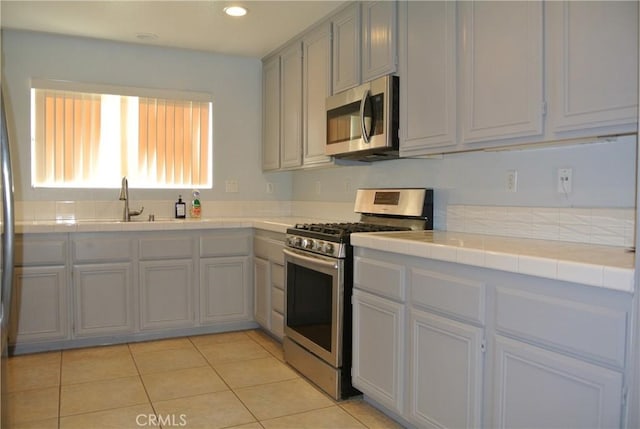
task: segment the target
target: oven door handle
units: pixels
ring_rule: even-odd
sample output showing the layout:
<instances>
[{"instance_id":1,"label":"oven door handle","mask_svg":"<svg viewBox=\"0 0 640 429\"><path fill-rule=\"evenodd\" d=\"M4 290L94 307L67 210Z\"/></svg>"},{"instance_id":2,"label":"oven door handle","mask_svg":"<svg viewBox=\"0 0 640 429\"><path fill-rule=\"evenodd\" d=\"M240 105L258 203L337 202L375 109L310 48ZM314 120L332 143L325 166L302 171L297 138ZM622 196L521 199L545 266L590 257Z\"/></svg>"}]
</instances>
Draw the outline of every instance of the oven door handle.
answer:
<instances>
[{"instance_id":1,"label":"oven door handle","mask_svg":"<svg viewBox=\"0 0 640 429\"><path fill-rule=\"evenodd\" d=\"M283 249L284 254L289 256L295 258L311 263L321 265L330 268L335 269L339 269L338 263L334 261L329 261L318 258L311 257L303 255L299 253L291 251L286 248Z\"/></svg>"}]
</instances>

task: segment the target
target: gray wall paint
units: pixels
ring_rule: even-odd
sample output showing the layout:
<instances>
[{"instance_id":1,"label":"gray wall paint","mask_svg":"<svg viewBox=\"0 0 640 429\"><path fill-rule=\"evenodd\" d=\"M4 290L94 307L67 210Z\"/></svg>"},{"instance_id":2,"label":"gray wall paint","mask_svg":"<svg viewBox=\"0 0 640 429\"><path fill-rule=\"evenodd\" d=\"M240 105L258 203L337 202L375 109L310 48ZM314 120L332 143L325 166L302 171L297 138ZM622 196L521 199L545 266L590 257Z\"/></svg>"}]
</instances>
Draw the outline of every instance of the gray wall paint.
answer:
<instances>
[{"instance_id":1,"label":"gray wall paint","mask_svg":"<svg viewBox=\"0 0 640 429\"><path fill-rule=\"evenodd\" d=\"M17 200L107 200L117 197L117 190L69 190L31 189L30 182L29 88L31 78L59 79L92 83L208 92L213 95L214 185L212 190L202 190L203 200L289 200L291 195L290 173L265 175L261 170L261 62L257 59L230 56L185 50L162 48L28 32L5 30L2 37L3 57L3 83L8 92L7 101L10 107L10 126ZM134 199L175 199L180 190L136 190ZM224 193L224 179L236 179L239 184L239 193ZM266 194L266 182L275 183L275 193Z\"/></svg>"},{"instance_id":2,"label":"gray wall paint","mask_svg":"<svg viewBox=\"0 0 640 429\"><path fill-rule=\"evenodd\" d=\"M494 152L477 152L446 155L441 159L407 159L379 162L364 166L354 166L311 171L295 172L293 178L293 200L328 201L353 201L356 188L361 187L431 187L436 189L436 207L442 208L447 204L461 204L572 207L614 207L631 208L635 206L635 170L636 136L626 136L610 142ZM573 169L573 189L568 198L556 191L556 181L557 168L569 167ZM518 190L514 194L506 191L507 170L516 169L518 173Z\"/></svg>"}]
</instances>

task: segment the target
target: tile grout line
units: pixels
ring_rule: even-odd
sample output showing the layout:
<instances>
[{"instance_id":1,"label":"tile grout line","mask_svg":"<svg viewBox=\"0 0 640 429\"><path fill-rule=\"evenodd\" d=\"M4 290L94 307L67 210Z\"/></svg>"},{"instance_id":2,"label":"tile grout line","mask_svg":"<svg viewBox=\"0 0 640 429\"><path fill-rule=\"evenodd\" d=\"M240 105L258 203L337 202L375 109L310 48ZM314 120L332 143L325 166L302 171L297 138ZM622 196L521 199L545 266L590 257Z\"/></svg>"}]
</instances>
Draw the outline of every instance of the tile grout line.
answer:
<instances>
[{"instance_id":1,"label":"tile grout line","mask_svg":"<svg viewBox=\"0 0 640 429\"><path fill-rule=\"evenodd\" d=\"M154 415L158 415L154 405L143 379L139 368L133 352L130 345L132 343L127 343L127 347L128 351L136 369L137 374L138 372L138 377L147 397L148 401L149 404L154 414Z\"/></svg>"}]
</instances>

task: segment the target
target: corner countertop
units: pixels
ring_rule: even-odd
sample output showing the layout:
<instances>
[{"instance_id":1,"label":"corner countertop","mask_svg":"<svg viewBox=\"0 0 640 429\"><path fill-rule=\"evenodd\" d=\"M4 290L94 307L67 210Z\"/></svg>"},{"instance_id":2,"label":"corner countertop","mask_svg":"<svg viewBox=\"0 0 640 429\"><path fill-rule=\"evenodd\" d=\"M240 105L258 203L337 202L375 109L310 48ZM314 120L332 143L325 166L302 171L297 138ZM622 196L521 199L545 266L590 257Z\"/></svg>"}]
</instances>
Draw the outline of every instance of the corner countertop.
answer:
<instances>
[{"instance_id":1,"label":"corner countertop","mask_svg":"<svg viewBox=\"0 0 640 429\"><path fill-rule=\"evenodd\" d=\"M512 272L540 277L573 282L632 293L634 289L634 271L635 254L627 248L566 242L441 231L426 231L394 232L355 234L351 235L351 243L355 246L432 259Z\"/></svg>"}]
</instances>

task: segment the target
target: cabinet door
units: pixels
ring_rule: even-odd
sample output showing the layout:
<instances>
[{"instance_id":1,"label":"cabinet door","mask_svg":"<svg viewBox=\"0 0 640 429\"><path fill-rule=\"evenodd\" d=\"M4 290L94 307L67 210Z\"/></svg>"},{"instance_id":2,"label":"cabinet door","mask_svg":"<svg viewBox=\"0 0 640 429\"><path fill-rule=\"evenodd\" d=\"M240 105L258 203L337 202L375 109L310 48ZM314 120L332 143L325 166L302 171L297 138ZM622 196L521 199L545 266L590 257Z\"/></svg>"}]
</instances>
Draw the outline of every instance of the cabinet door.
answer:
<instances>
[{"instance_id":1,"label":"cabinet door","mask_svg":"<svg viewBox=\"0 0 640 429\"><path fill-rule=\"evenodd\" d=\"M280 166L280 57L276 56L263 63L263 121L262 164L263 170L277 170Z\"/></svg>"},{"instance_id":2,"label":"cabinet door","mask_svg":"<svg viewBox=\"0 0 640 429\"><path fill-rule=\"evenodd\" d=\"M281 53L281 134L280 145L281 167L286 168L299 167L302 162L302 56L301 43L297 42Z\"/></svg>"},{"instance_id":3,"label":"cabinet door","mask_svg":"<svg viewBox=\"0 0 640 429\"><path fill-rule=\"evenodd\" d=\"M251 310L252 306L252 300L249 290L249 259L245 257L220 258L200 259L200 322L209 323L252 320Z\"/></svg>"},{"instance_id":4,"label":"cabinet door","mask_svg":"<svg viewBox=\"0 0 640 429\"><path fill-rule=\"evenodd\" d=\"M322 27L305 37L303 41L303 82L304 124L303 151L303 165L316 165L330 162L331 158L325 154L326 138L326 109L325 105L326 99L331 93L331 27L327 25Z\"/></svg>"},{"instance_id":5,"label":"cabinet door","mask_svg":"<svg viewBox=\"0 0 640 429\"><path fill-rule=\"evenodd\" d=\"M524 427L557 428L612 428L621 426L622 392L622 374L605 368L589 364L585 362L503 337L496 336L495 345L494 392L493 401L494 421L489 426L495 428L520 428Z\"/></svg>"},{"instance_id":6,"label":"cabinet door","mask_svg":"<svg viewBox=\"0 0 640 429\"><path fill-rule=\"evenodd\" d=\"M580 130L593 135L593 128L614 127L608 132L620 132L635 131L637 120L638 88L638 2L584 1L546 2L546 20L548 43L551 128L556 133Z\"/></svg>"},{"instance_id":7,"label":"cabinet door","mask_svg":"<svg viewBox=\"0 0 640 429\"><path fill-rule=\"evenodd\" d=\"M401 135L400 150L401 156L421 155L440 152L442 147L453 146L456 142L456 2L448 1L430 1L426 2L402 2L400 6L401 13L400 36L400 83L401 103L400 107Z\"/></svg>"},{"instance_id":8,"label":"cabinet door","mask_svg":"<svg viewBox=\"0 0 640 429\"><path fill-rule=\"evenodd\" d=\"M261 326L267 330L271 329L270 328L271 305L270 302L271 292L270 269L270 264L268 261L254 257L254 318Z\"/></svg>"},{"instance_id":9,"label":"cabinet door","mask_svg":"<svg viewBox=\"0 0 640 429\"><path fill-rule=\"evenodd\" d=\"M108 264L76 265L74 269L74 289L76 310L75 319L74 335L78 337L83 336L102 335L116 333L128 332L133 331L131 263L112 263Z\"/></svg>"},{"instance_id":10,"label":"cabinet door","mask_svg":"<svg viewBox=\"0 0 640 429\"><path fill-rule=\"evenodd\" d=\"M362 3L362 81L365 82L396 71L397 37L397 1L385 1L367 1Z\"/></svg>"},{"instance_id":11,"label":"cabinet door","mask_svg":"<svg viewBox=\"0 0 640 429\"><path fill-rule=\"evenodd\" d=\"M461 44L461 95L460 116L463 143L478 142L509 138L538 136L542 135L543 93L543 65L542 2L482 2L470 1L459 3Z\"/></svg>"},{"instance_id":12,"label":"cabinet door","mask_svg":"<svg viewBox=\"0 0 640 429\"><path fill-rule=\"evenodd\" d=\"M69 332L68 326L67 295L67 277L65 267L61 266L52 266L50 267L31 267L15 268L14 275L14 286L13 307L9 337L12 344L19 344L48 340L68 338Z\"/></svg>"},{"instance_id":13,"label":"cabinet door","mask_svg":"<svg viewBox=\"0 0 640 429\"><path fill-rule=\"evenodd\" d=\"M353 385L372 398L391 410L401 414L403 410L404 337L404 305L363 292L359 290L354 290L353 297L353 356L352 369Z\"/></svg>"},{"instance_id":14,"label":"cabinet door","mask_svg":"<svg viewBox=\"0 0 640 429\"><path fill-rule=\"evenodd\" d=\"M411 420L421 427L442 428L472 428L481 426L482 382L483 353L482 349L483 329L416 310L412 310L410 322L411 349L409 381L410 388L409 407L409 415Z\"/></svg>"},{"instance_id":15,"label":"cabinet door","mask_svg":"<svg viewBox=\"0 0 640 429\"><path fill-rule=\"evenodd\" d=\"M361 43L360 4L357 2L350 6L335 17L332 22L333 36L333 90L334 94L349 88L355 87L360 84L361 70L360 72Z\"/></svg>"},{"instance_id":16,"label":"cabinet door","mask_svg":"<svg viewBox=\"0 0 640 429\"><path fill-rule=\"evenodd\" d=\"M177 327L188 327L193 326L195 321L193 303L193 265L192 260L168 260L164 261L140 261L140 329L157 329Z\"/></svg>"}]
</instances>

